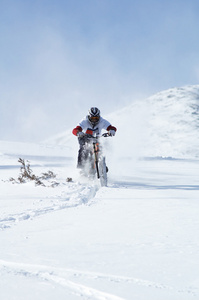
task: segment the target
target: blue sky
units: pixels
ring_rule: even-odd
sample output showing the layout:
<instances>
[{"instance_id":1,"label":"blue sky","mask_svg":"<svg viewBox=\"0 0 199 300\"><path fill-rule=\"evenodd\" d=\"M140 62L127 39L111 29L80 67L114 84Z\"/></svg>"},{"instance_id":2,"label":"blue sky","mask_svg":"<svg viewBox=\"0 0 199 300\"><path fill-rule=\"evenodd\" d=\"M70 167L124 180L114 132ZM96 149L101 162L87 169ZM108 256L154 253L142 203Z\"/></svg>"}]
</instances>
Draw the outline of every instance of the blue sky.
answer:
<instances>
[{"instance_id":1,"label":"blue sky","mask_svg":"<svg viewBox=\"0 0 199 300\"><path fill-rule=\"evenodd\" d=\"M101 110L103 115L119 109L135 100L145 98L155 93L168 88L190 84L198 84L199 74L199 5L197 0L138 1L128 0L6 0L0 0L0 37L1 41L0 56L0 139L31 141L39 141L67 129L73 128L76 124L86 113L90 106L98 106Z\"/></svg>"}]
</instances>

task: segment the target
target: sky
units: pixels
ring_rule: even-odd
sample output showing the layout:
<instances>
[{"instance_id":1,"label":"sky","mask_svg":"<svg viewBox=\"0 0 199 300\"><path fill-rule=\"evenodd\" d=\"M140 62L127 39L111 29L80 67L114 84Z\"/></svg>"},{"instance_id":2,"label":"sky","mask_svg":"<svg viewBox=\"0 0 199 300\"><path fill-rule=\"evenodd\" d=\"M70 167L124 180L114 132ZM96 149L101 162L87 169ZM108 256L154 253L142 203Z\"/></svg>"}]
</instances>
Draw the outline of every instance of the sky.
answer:
<instances>
[{"instance_id":1,"label":"sky","mask_svg":"<svg viewBox=\"0 0 199 300\"><path fill-rule=\"evenodd\" d=\"M7 140L33 142L39 142L68 129L72 130L85 115L91 106L97 106L101 111L102 117L135 101L140 101L160 91L174 87L198 84L199 78L199 5L198 0L149 0L22 0L0 0L0 140Z\"/></svg>"}]
</instances>

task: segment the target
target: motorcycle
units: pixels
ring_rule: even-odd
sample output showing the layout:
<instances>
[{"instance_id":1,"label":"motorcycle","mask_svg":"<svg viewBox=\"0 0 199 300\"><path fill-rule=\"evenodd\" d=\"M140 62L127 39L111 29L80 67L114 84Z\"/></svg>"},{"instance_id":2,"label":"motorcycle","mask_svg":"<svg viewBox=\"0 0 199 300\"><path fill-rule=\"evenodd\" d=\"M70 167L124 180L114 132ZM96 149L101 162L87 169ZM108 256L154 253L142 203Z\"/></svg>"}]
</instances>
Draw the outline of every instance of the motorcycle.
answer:
<instances>
[{"instance_id":1,"label":"motorcycle","mask_svg":"<svg viewBox=\"0 0 199 300\"><path fill-rule=\"evenodd\" d=\"M104 155L103 156L102 146L100 142L100 138L103 137L107 137L111 136L107 133L105 133L100 136L96 136L88 134L85 134L83 138L84 139L84 143L82 151L82 157L83 161L82 170L82 175L91 179L94 179L97 175L97 177L100 181L101 186L107 186L107 176L108 168L106 165L106 159Z\"/></svg>"}]
</instances>

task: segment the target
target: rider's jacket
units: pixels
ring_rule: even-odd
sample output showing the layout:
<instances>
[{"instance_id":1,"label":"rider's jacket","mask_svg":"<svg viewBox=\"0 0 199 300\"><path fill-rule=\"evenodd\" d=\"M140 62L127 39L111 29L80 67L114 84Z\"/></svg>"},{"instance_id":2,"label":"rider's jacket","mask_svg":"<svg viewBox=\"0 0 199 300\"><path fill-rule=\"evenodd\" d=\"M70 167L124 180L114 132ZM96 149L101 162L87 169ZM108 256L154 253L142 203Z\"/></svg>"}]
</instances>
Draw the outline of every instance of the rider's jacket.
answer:
<instances>
[{"instance_id":1,"label":"rider's jacket","mask_svg":"<svg viewBox=\"0 0 199 300\"><path fill-rule=\"evenodd\" d=\"M111 130L117 130L116 127L112 126L109 121L105 120L104 118L100 117L98 124L94 125L92 125L89 121L87 117L86 117L73 129L72 133L77 136L77 133L81 131L85 133L92 134L96 134L97 136L101 135L101 132L103 129L108 131Z\"/></svg>"}]
</instances>

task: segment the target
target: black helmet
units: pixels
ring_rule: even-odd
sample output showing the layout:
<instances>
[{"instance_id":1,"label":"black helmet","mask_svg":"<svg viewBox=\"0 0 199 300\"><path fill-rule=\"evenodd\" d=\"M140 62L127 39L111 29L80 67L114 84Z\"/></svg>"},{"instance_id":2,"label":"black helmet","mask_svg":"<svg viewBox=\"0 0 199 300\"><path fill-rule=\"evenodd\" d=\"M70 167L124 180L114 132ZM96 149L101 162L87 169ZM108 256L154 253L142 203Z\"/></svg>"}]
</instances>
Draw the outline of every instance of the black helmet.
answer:
<instances>
[{"instance_id":1,"label":"black helmet","mask_svg":"<svg viewBox=\"0 0 199 300\"><path fill-rule=\"evenodd\" d=\"M91 124L94 125L98 124L98 123L100 119L100 110L96 107L91 107L88 112L88 119Z\"/></svg>"}]
</instances>

